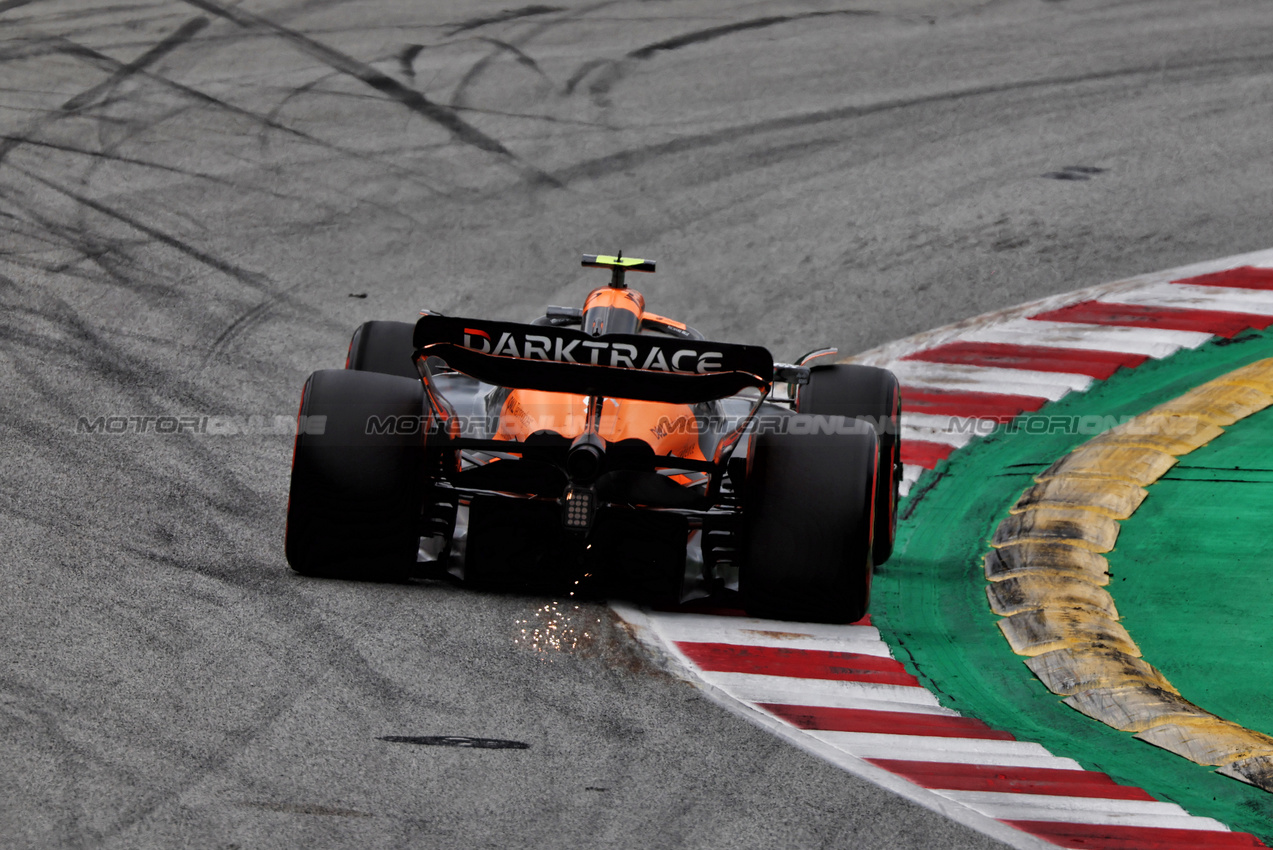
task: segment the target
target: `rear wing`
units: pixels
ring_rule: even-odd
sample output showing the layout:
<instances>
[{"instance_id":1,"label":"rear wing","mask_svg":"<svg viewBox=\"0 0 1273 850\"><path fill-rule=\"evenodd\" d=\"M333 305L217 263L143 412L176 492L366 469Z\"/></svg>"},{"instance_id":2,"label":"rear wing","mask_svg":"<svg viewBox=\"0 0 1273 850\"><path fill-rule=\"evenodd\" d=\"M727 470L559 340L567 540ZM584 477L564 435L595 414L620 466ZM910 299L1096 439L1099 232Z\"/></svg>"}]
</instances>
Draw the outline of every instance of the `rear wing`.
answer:
<instances>
[{"instance_id":1,"label":"rear wing","mask_svg":"<svg viewBox=\"0 0 1273 850\"><path fill-rule=\"evenodd\" d=\"M413 338L417 358L440 357L448 366L484 382L504 387L687 404L721 399L754 387L767 396L774 378L774 363L768 350L761 347L646 335L608 334L596 337L572 328L461 318L427 314L418 319Z\"/></svg>"}]
</instances>

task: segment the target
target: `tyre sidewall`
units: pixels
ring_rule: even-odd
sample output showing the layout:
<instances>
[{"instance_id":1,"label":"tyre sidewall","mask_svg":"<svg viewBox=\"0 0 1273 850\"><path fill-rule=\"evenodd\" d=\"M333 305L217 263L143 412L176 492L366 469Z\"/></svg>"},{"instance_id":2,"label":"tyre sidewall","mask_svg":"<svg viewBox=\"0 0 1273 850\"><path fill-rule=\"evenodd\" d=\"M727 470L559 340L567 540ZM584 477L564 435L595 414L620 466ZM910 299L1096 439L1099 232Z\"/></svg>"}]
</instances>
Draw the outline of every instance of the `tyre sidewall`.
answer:
<instances>
[{"instance_id":1,"label":"tyre sidewall","mask_svg":"<svg viewBox=\"0 0 1273 850\"><path fill-rule=\"evenodd\" d=\"M293 568L305 574L379 579L404 577L413 566L418 545L418 525L425 484L423 440L423 389L420 382L383 374L340 370L324 370L311 375L305 386L292 467L286 539L286 555Z\"/></svg>"},{"instance_id":2,"label":"tyre sidewall","mask_svg":"<svg viewBox=\"0 0 1273 850\"><path fill-rule=\"evenodd\" d=\"M739 576L745 609L756 616L830 622L848 622L861 618L868 604L872 565L871 550L878 446L874 432L867 426L843 417L823 417L846 434L759 434L752 443L753 456L744 505L744 561Z\"/></svg>"},{"instance_id":3,"label":"tyre sidewall","mask_svg":"<svg viewBox=\"0 0 1273 850\"><path fill-rule=\"evenodd\" d=\"M394 321L371 321L365 323L355 330L350 342L346 366L349 370L372 372L419 380L419 374L414 362L414 324Z\"/></svg>"}]
</instances>

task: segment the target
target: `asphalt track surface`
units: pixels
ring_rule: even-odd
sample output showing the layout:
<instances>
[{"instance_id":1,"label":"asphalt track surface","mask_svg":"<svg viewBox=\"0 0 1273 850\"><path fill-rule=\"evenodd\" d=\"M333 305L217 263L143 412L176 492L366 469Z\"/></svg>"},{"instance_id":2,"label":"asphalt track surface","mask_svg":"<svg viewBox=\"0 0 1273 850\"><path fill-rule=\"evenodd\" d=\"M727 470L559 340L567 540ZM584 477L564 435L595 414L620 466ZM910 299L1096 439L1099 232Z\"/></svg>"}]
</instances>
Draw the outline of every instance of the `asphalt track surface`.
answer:
<instances>
[{"instance_id":1,"label":"asphalt track surface","mask_svg":"<svg viewBox=\"0 0 1273 850\"><path fill-rule=\"evenodd\" d=\"M306 373L341 364L350 331L367 318L411 319L417 309L525 320L549 303L576 304L596 276L576 267L580 251L617 251L659 259L661 273L641 280L652 310L688 320L712 337L765 344L783 359L824 343L849 352L1010 304L1150 270L1267 247L1273 197L1265 134L1273 62L1266 2L887 2L868 4L613 2L582 6L383 2L97 4L0 0L0 570L0 839L8 847L309 846L993 847L993 842L829 767L726 713L652 665L599 603L558 603L559 649L522 635L549 617L546 599L481 595L441 585L377 586L303 580L288 573L280 551L291 439L272 423L292 415ZM76 434L80 417L208 417L220 434ZM527 749L430 746L382 741L385 736L463 736L526 743Z\"/></svg>"}]
</instances>

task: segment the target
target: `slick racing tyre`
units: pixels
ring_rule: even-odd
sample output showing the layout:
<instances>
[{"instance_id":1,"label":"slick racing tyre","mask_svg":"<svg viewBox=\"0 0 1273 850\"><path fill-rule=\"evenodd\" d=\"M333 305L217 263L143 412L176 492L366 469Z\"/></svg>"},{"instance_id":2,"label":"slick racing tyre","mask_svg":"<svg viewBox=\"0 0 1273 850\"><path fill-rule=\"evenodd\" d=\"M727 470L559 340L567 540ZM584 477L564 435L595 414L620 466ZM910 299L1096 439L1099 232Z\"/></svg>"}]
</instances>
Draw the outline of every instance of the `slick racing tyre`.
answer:
<instances>
[{"instance_id":1,"label":"slick racing tyre","mask_svg":"<svg viewBox=\"0 0 1273 850\"><path fill-rule=\"evenodd\" d=\"M384 581L403 580L414 570L419 546L421 510L425 487L422 423L423 389L420 381L369 372L326 370L313 373L304 386L293 460L287 518L285 550L288 563L297 572L311 576Z\"/></svg>"},{"instance_id":2,"label":"slick racing tyre","mask_svg":"<svg viewBox=\"0 0 1273 850\"><path fill-rule=\"evenodd\" d=\"M901 408L900 387L897 378L888 370L869 366L837 364L812 369L809 383L798 388L796 409L798 413L849 416L870 423L875 429L879 439L880 455L875 524L873 561L877 565L883 564L891 555L895 541L898 492L902 475L900 426Z\"/></svg>"},{"instance_id":3,"label":"slick racing tyre","mask_svg":"<svg viewBox=\"0 0 1273 850\"><path fill-rule=\"evenodd\" d=\"M415 327L412 323L389 321L368 321L354 331L350 344L346 368L351 370L380 373L419 380L420 376L413 360L414 349L413 336Z\"/></svg>"},{"instance_id":4,"label":"slick racing tyre","mask_svg":"<svg viewBox=\"0 0 1273 850\"><path fill-rule=\"evenodd\" d=\"M867 424L843 417L816 417L797 414L788 418L788 434L761 433L754 438L744 497L743 562L740 566L739 588L745 610L754 617L844 624L860 619L868 609L872 572L872 512L876 490L877 436ZM835 429L838 433L816 433L813 426Z\"/></svg>"}]
</instances>

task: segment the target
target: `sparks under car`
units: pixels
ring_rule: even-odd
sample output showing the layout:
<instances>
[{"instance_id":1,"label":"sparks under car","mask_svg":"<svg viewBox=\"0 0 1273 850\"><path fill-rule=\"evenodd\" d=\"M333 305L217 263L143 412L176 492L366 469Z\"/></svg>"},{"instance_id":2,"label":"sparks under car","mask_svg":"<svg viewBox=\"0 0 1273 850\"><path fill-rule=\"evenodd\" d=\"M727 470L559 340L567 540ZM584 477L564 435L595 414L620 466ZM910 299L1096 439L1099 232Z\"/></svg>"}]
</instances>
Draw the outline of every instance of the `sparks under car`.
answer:
<instances>
[{"instance_id":1,"label":"sparks under car","mask_svg":"<svg viewBox=\"0 0 1273 850\"><path fill-rule=\"evenodd\" d=\"M575 592L627 593L673 605L689 595L737 592L748 614L772 618L832 622L854 622L867 611L873 566L889 558L893 544L900 465L899 383L888 370L829 362L833 349L817 350L794 364L777 364L763 347L709 341L691 327L645 310L644 297L627 285L626 272L654 272L653 261L585 254L582 265L610 270L610 282L588 294L581 308L552 307L529 324L423 313L417 322L365 322L352 336L346 369L314 372L303 389L287 516L286 557L293 569L306 575L381 580L446 575L480 588L559 587Z\"/></svg>"}]
</instances>

